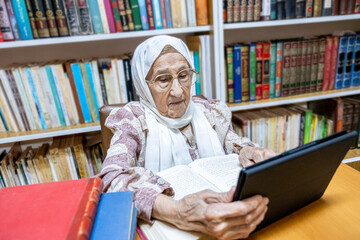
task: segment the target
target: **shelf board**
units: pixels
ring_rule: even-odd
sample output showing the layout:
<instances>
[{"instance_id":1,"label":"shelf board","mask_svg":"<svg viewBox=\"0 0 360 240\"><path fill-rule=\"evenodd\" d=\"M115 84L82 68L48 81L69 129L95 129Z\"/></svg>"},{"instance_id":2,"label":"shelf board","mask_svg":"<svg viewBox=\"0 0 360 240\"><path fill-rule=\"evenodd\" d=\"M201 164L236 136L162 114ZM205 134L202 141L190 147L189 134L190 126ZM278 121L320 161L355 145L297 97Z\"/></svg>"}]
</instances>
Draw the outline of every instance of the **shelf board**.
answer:
<instances>
[{"instance_id":1,"label":"shelf board","mask_svg":"<svg viewBox=\"0 0 360 240\"><path fill-rule=\"evenodd\" d=\"M246 102L241 103L229 104L228 105L231 111L237 111L254 109L266 107L270 107L297 103L313 101L332 98L339 97L349 96L353 95L360 94L360 87L353 88L349 88L344 90L335 90L322 92L308 93L290 96L284 97L261 100Z\"/></svg>"},{"instance_id":2,"label":"shelf board","mask_svg":"<svg viewBox=\"0 0 360 240\"><path fill-rule=\"evenodd\" d=\"M170 35L191 33L200 32L204 32L213 30L212 26L206 25L208 26L203 26L180 28L163 29L155 30L133 31L117 33L105 34L100 34L81 36L76 36L53 38L41 39L20 41L4 42L0 43L0 49L18 48L49 45L79 43L96 41L111 40L124 39L133 38L148 37L152 36L165 34Z\"/></svg>"},{"instance_id":3,"label":"shelf board","mask_svg":"<svg viewBox=\"0 0 360 240\"><path fill-rule=\"evenodd\" d=\"M224 30L239 29L255 28L268 27L275 27L289 25L301 25L306 24L323 23L328 22L328 23L341 21L345 21L360 20L360 14L352 14L348 15L331 16L323 17L302 18L296 19L279 20L263 21L249 22L233 23L225 23L224 26Z\"/></svg>"},{"instance_id":4,"label":"shelf board","mask_svg":"<svg viewBox=\"0 0 360 240\"><path fill-rule=\"evenodd\" d=\"M57 128L55 128L44 130L38 130L21 132L11 133L8 132L4 133L0 133L0 144L14 143L14 142L34 140L38 139L42 139L54 137L68 135L83 133L91 132L100 131L100 127L99 123L90 123L88 124L80 124L73 126Z\"/></svg>"}]
</instances>

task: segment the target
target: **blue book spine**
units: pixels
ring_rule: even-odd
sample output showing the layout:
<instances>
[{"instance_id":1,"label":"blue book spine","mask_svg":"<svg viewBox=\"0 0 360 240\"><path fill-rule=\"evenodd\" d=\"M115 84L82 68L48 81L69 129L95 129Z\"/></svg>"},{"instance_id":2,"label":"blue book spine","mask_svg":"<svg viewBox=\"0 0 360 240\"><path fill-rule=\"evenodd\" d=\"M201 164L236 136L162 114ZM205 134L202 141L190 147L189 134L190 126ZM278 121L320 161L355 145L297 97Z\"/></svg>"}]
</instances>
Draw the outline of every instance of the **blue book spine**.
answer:
<instances>
[{"instance_id":1,"label":"blue book spine","mask_svg":"<svg viewBox=\"0 0 360 240\"><path fill-rule=\"evenodd\" d=\"M25 0L12 0L14 10L20 33L20 36L22 40L28 40L33 39L33 35L32 33L29 19L26 6L25 4Z\"/></svg>"},{"instance_id":2,"label":"blue book spine","mask_svg":"<svg viewBox=\"0 0 360 240\"><path fill-rule=\"evenodd\" d=\"M16 18L11 1L13 0L5 0L6 8L7 6L8 16L10 21L11 27L13 31L15 39L16 40L21 40L21 38L18 26L16 19Z\"/></svg>"},{"instance_id":3,"label":"blue book spine","mask_svg":"<svg viewBox=\"0 0 360 240\"><path fill-rule=\"evenodd\" d=\"M52 73L50 66L45 66L46 71L51 89L58 114L61 125L62 126L66 126L66 124L63 112L61 106L60 100L58 95L56 87Z\"/></svg>"},{"instance_id":4,"label":"blue book spine","mask_svg":"<svg viewBox=\"0 0 360 240\"><path fill-rule=\"evenodd\" d=\"M147 13L145 0L138 0L139 8L141 17L141 21L143 30L149 30L149 26Z\"/></svg>"},{"instance_id":5,"label":"blue book spine","mask_svg":"<svg viewBox=\"0 0 360 240\"><path fill-rule=\"evenodd\" d=\"M351 87L355 87L360 85L360 34L357 34L356 36L354 49L352 59L351 78Z\"/></svg>"},{"instance_id":6,"label":"blue book spine","mask_svg":"<svg viewBox=\"0 0 360 240\"><path fill-rule=\"evenodd\" d=\"M36 106L37 111L40 121L42 129L47 129L47 127L45 119L43 112L38 95L36 89L34 82L33 75L32 77L31 69L27 67L24 68L26 74L29 85L32 95L34 102Z\"/></svg>"},{"instance_id":7,"label":"blue book spine","mask_svg":"<svg viewBox=\"0 0 360 240\"><path fill-rule=\"evenodd\" d=\"M236 103L240 103L242 99L241 92L242 94L241 83L241 45L235 45L233 49L233 55L234 73L234 102Z\"/></svg>"},{"instance_id":8,"label":"blue book spine","mask_svg":"<svg viewBox=\"0 0 360 240\"><path fill-rule=\"evenodd\" d=\"M168 28L172 28L172 22L171 7L170 0L165 0L164 3L165 1L165 6L166 16L167 26Z\"/></svg>"},{"instance_id":9,"label":"blue book spine","mask_svg":"<svg viewBox=\"0 0 360 240\"><path fill-rule=\"evenodd\" d=\"M162 21L161 11L160 4L159 0L152 0L152 3L154 15L155 29L161 29L163 28Z\"/></svg>"},{"instance_id":10,"label":"blue book spine","mask_svg":"<svg viewBox=\"0 0 360 240\"><path fill-rule=\"evenodd\" d=\"M0 106L0 121L2 121L5 127L6 131L10 131L9 127L6 121L2 110Z\"/></svg>"},{"instance_id":11,"label":"blue book spine","mask_svg":"<svg viewBox=\"0 0 360 240\"><path fill-rule=\"evenodd\" d=\"M96 93L95 88L92 72L91 65L91 63L87 62L86 64L85 62L86 69L88 73L89 80L91 88L91 91L93 95L94 103L96 109L97 117L96 121L99 121L99 110L98 112L99 107L98 105Z\"/></svg>"},{"instance_id":12,"label":"blue book spine","mask_svg":"<svg viewBox=\"0 0 360 240\"><path fill-rule=\"evenodd\" d=\"M348 35L347 45L345 53L344 62L344 69L343 86L341 87L345 88L349 88L351 83L351 70L352 66L353 54L355 42L355 35L350 35L349 37Z\"/></svg>"},{"instance_id":13,"label":"blue book spine","mask_svg":"<svg viewBox=\"0 0 360 240\"><path fill-rule=\"evenodd\" d=\"M80 67L78 63L73 63L75 64L71 64L71 71L72 69L75 84L79 99L80 104L82 111L84 119L84 122L87 123L92 122L91 114L90 113L89 106L87 100L84 86Z\"/></svg>"},{"instance_id":14,"label":"blue book spine","mask_svg":"<svg viewBox=\"0 0 360 240\"><path fill-rule=\"evenodd\" d=\"M104 30L102 24L99 8L97 0L88 0L88 4L89 6L92 23L94 32L97 34L99 34L104 33Z\"/></svg>"},{"instance_id":15,"label":"blue book spine","mask_svg":"<svg viewBox=\"0 0 360 240\"><path fill-rule=\"evenodd\" d=\"M194 56L194 63L195 69L198 73L196 77L195 87L196 89L196 93L197 95L201 94L201 83L200 78L201 80L200 69L199 56L199 52L195 51L193 52Z\"/></svg>"},{"instance_id":16,"label":"blue book spine","mask_svg":"<svg viewBox=\"0 0 360 240\"><path fill-rule=\"evenodd\" d=\"M339 43L337 61L336 73L335 82L335 89L341 89L343 84L344 69L345 55L347 40L347 36L343 36L339 39Z\"/></svg>"}]
</instances>

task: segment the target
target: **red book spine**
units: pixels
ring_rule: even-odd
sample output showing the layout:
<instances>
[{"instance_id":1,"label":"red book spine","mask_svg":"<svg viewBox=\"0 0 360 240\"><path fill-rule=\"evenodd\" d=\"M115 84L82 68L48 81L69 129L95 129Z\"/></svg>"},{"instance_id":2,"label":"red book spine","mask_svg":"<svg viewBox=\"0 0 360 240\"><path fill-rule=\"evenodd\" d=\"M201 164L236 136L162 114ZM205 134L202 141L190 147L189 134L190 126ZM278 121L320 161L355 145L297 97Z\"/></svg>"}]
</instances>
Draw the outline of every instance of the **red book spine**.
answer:
<instances>
[{"instance_id":1,"label":"red book spine","mask_svg":"<svg viewBox=\"0 0 360 240\"><path fill-rule=\"evenodd\" d=\"M117 0L112 0L111 3L112 8L113 12L114 19L115 23L116 32L123 32L123 29L122 24L120 19L119 10L119 6Z\"/></svg>"},{"instance_id":2,"label":"red book spine","mask_svg":"<svg viewBox=\"0 0 360 240\"><path fill-rule=\"evenodd\" d=\"M354 10L355 15L356 13L360 13L360 0L356 0Z\"/></svg>"},{"instance_id":3,"label":"red book spine","mask_svg":"<svg viewBox=\"0 0 360 240\"><path fill-rule=\"evenodd\" d=\"M154 30L155 28L154 18L152 6L152 1L150 0L146 0L146 6L148 18L149 24L149 28L150 30Z\"/></svg>"},{"instance_id":4,"label":"red book spine","mask_svg":"<svg viewBox=\"0 0 360 240\"><path fill-rule=\"evenodd\" d=\"M331 66L331 57L333 42L333 38L330 36L329 35L326 39L326 40L325 59L323 73L323 84L322 91L326 91L329 90L329 85Z\"/></svg>"},{"instance_id":5,"label":"red book spine","mask_svg":"<svg viewBox=\"0 0 360 240\"><path fill-rule=\"evenodd\" d=\"M162 20L162 24L164 29L168 28L167 25L166 15L165 0L160 0L160 5Z\"/></svg>"},{"instance_id":6,"label":"red book spine","mask_svg":"<svg viewBox=\"0 0 360 240\"><path fill-rule=\"evenodd\" d=\"M262 81L262 98L265 99L269 99L269 91L270 83L269 85L270 79L270 43L268 42L264 43L263 44L263 62Z\"/></svg>"},{"instance_id":7,"label":"red book spine","mask_svg":"<svg viewBox=\"0 0 360 240\"><path fill-rule=\"evenodd\" d=\"M4 41L2 35L1 30L0 32L0 42L3 42Z\"/></svg>"},{"instance_id":8,"label":"red book spine","mask_svg":"<svg viewBox=\"0 0 360 240\"><path fill-rule=\"evenodd\" d=\"M339 15L339 0L332 0L332 15Z\"/></svg>"},{"instance_id":9,"label":"red book spine","mask_svg":"<svg viewBox=\"0 0 360 240\"><path fill-rule=\"evenodd\" d=\"M334 36L336 37L333 37L333 43L331 56L330 71L329 86L329 90L333 90L334 89L334 85L335 81L336 73L337 57L338 53L339 37L338 36Z\"/></svg>"},{"instance_id":10,"label":"red book spine","mask_svg":"<svg viewBox=\"0 0 360 240\"><path fill-rule=\"evenodd\" d=\"M262 99L262 70L263 66L262 64L263 52L263 44L261 43L257 43L256 46L256 100L258 100Z\"/></svg>"}]
</instances>

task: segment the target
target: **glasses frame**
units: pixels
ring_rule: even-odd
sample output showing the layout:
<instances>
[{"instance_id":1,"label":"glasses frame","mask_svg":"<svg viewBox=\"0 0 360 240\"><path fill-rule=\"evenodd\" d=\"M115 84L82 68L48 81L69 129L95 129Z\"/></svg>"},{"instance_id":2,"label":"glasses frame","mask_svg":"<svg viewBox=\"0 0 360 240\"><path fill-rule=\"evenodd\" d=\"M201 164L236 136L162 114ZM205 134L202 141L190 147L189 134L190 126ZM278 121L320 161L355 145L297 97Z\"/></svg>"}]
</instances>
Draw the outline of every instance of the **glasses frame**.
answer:
<instances>
[{"instance_id":1,"label":"glasses frame","mask_svg":"<svg viewBox=\"0 0 360 240\"><path fill-rule=\"evenodd\" d=\"M176 74L176 76L173 75L169 73L160 74L155 77L151 80L145 80L146 82L150 84L154 84L155 83L155 79L161 76L170 75L172 76L172 79L170 84L168 88L164 89L163 90L163 91L167 91L167 90L171 89L173 83L175 79L177 79L180 85L184 87L178 79L179 72L180 74L181 72L186 70L190 70L197 75L198 73L195 69L191 68L186 68L181 70ZM196 80L190 85L190 86L194 85L196 81Z\"/></svg>"}]
</instances>

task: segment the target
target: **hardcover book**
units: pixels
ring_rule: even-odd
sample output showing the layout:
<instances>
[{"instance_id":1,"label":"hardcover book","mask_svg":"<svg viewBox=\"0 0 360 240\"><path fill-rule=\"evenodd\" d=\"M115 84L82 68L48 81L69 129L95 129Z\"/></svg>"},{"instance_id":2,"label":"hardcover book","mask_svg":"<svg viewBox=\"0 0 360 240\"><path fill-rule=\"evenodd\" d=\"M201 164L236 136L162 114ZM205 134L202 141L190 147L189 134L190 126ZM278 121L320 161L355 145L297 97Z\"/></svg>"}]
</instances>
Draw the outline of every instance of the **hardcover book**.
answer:
<instances>
[{"instance_id":1,"label":"hardcover book","mask_svg":"<svg viewBox=\"0 0 360 240\"><path fill-rule=\"evenodd\" d=\"M263 68L262 75L262 99L267 99L269 98L269 94L270 86L269 87L270 81L270 42L267 42L263 43L263 60L262 64Z\"/></svg>"},{"instance_id":2,"label":"hardcover book","mask_svg":"<svg viewBox=\"0 0 360 240\"><path fill-rule=\"evenodd\" d=\"M81 35L80 29L80 25L78 9L77 4L74 2L77 0L64 0L65 6L66 15L69 28L70 32L70 35L74 36L79 35Z\"/></svg>"},{"instance_id":3,"label":"hardcover book","mask_svg":"<svg viewBox=\"0 0 360 240\"><path fill-rule=\"evenodd\" d=\"M60 36L69 36L69 30L67 25L65 11L64 4L62 0L52 0L53 2L55 18L56 20L57 26L59 33Z\"/></svg>"},{"instance_id":4,"label":"hardcover book","mask_svg":"<svg viewBox=\"0 0 360 240\"><path fill-rule=\"evenodd\" d=\"M80 23L80 31L82 35L86 35L93 34L93 30L90 13L87 0L77 0L78 6L79 15Z\"/></svg>"},{"instance_id":5,"label":"hardcover book","mask_svg":"<svg viewBox=\"0 0 360 240\"><path fill-rule=\"evenodd\" d=\"M347 46L345 51L344 64L344 70L343 83L342 88L346 88L350 87L351 83L351 71L353 63L353 54L354 50L355 42L356 35L349 35L347 41Z\"/></svg>"},{"instance_id":6,"label":"hardcover book","mask_svg":"<svg viewBox=\"0 0 360 240\"><path fill-rule=\"evenodd\" d=\"M11 26L15 39L16 40L21 40L19 29L16 19L13 6L12 5L12 0L4 0L5 2L6 8L8 13L9 19Z\"/></svg>"},{"instance_id":7,"label":"hardcover book","mask_svg":"<svg viewBox=\"0 0 360 240\"><path fill-rule=\"evenodd\" d=\"M1 218L0 231L0 238L5 239L68 239L88 239L90 236L97 209L102 187L102 181L98 178L76 180L47 183L5 188L0 189L0 214L7 218Z\"/></svg>"},{"instance_id":8,"label":"hardcover book","mask_svg":"<svg viewBox=\"0 0 360 240\"><path fill-rule=\"evenodd\" d=\"M346 59L345 61L345 59L347 43L347 36L341 36L339 40L339 44L337 56L336 73L335 84L334 88L337 89L341 89L343 85L344 69Z\"/></svg>"},{"instance_id":9,"label":"hardcover book","mask_svg":"<svg viewBox=\"0 0 360 240\"><path fill-rule=\"evenodd\" d=\"M317 79L318 66L319 58L319 40L317 39L313 41L312 60L311 70L310 85L310 92L314 92L316 91Z\"/></svg>"},{"instance_id":10,"label":"hardcover book","mask_svg":"<svg viewBox=\"0 0 360 240\"><path fill-rule=\"evenodd\" d=\"M25 0L12 0L12 4L14 11L17 23L19 28L20 36L22 40L29 40L33 39L33 36L29 19L26 7Z\"/></svg>"},{"instance_id":11,"label":"hardcover book","mask_svg":"<svg viewBox=\"0 0 360 240\"><path fill-rule=\"evenodd\" d=\"M284 47L283 54L283 61L282 80L282 85L281 96L287 96L289 95L290 81L290 75L291 57L291 42L284 42L284 44L283 49Z\"/></svg>"},{"instance_id":12,"label":"hardcover book","mask_svg":"<svg viewBox=\"0 0 360 240\"><path fill-rule=\"evenodd\" d=\"M47 20L49 28L51 38L52 37L58 37L59 35L59 34L56 21L55 18L55 13L52 1L50 0L44 0L44 7L45 13Z\"/></svg>"},{"instance_id":13,"label":"hardcover book","mask_svg":"<svg viewBox=\"0 0 360 240\"><path fill-rule=\"evenodd\" d=\"M35 20L34 11L30 0L25 0L28 14L29 18L30 24L32 31L34 39L38 39L39 37L35 22Z\"/></svg>"},{"instance_id":14,"label":"hardcover book","mask_svg":"<svg viewBox=\"0 0 360 240\"><path fill-rule=\"evenodd\" d=\"M330 71L329 84L329 90L333 90L335 86L335 82L337 69L337 62L339 43L339 38L338 36L334 36L333 39L333 45L331 55Z\"/></svg>"},{"instance_id":15,"label":"hardcover book","mask_svg":"<svg viewBox=\"0 0 360 240\"><path fill-rule=\"evenodd\" d=\"M250 95L250 101L255 101L256 99L256 43L251 43L249 47L249 69Z\"/></svg>"},{"instance_id":16,"label":"hardcover book","mask_svg":"<svg viewBox=\"0 0 360 240\"><path fill-rule=\"evenodd\" d=\"M317 80L317 84L316 91L321 91L323 88L323 78L325 59L326 44L326 40L325 38L321 38L319 44L319 60L318 65Z\"/></svg>"},{"instance_id":17,"label":"hardcover book","mask_svg":"<svg viewBox=\"0 0 360 240\"><path fill-rule=\"evenodd\" d=\"M250 101L249 100L249 46L247 45L242 45L241 48L241 98L242 102Z\"/></svg>"},{"instance_id":18,"label":"hardcover book","mask_svg":"<svg viewBox=\"0 0 360 240\"><path fill-rule=\"evenodd\" d=\"M242 46L240 45L237 45L233 46L233 78L234 84L233 82L234 88L234 103L240 103L242 100L242 75L244 74L242 66L243 61L242 60Z\"/></svg>"},{"instance_id":19,"label":"hardcover book","mask_svg":"<svg viewBox=\"0 0 360 240\"><path fill-rule=\"evenodd\" d=\"M15 40L15 39L11 26L5 3L5 1L4 0L0 0L0 31L2 35L2 38L6 41L11 41Z\"/></svg>"},{"instance_id":20,"label":"hardcover book","mask_svg":"<svg viewBox=\"0 0 360 240\"><path fill-rule=\"evenodd\" d=\"M262 79L263 65L262 61L263 57L263 43L260 42L256 44L256 100L258 100L262 99Z\"/></svg>"},{"instance_id":21,"label":"hardcover book","mask_svg":"<svg viewBox=\"0 0 360 240\"><path fill-rule=\"evenodd\" d=\"M283 56L283 42L279 41L277 43L276 62L276 82L275 97L280 97L281 95L282 74Z\"/></svg>"},{"instance_id":22,"label":"hardcover book","mask_svg":"<svg viewBox=\"0 0 360 240\"><path fill-rule=\"evenodd\" d=\"M89 0L88 3L90 12L91 20L93 27L94 33L97 34L104 33L103 25L101 17L99 5L97 0ZM59 23L58 24L59 26Z\"/></svg>"},{"instance_id":23,"label":"hardcover book","mask_svg":"<svg viewBox=\"0 0 360 240\"><path fill-rule=\"evenodd\" d=\"M276 86L276 67L277 49L277 43L275 42L271 42L270 51L270 94L270 98L275 98Z\"/></svg>"},{"instance_id":24,"label":"hardcover book","mask_svg":"<svg viewBox=\"0 0 360 240\"><path fill-rule=\"evenodd\" d=\"M351 87L355 87L360 85L360 34L357 34L356 36L354 49L353 56L353 62L351 70Z\"/></svg>"},{"instance_id":25,"label":"hardcover book","mask_svg":"<svg viewBox=\"0 0 360 240\"><path fill-rule=\"evenodd\" d=\"M323 78L323 86L322 91L326 91L329 90L330 79L331 63L331 56L333 44L333 39L331 36L327 36L329 37L326 37L325 57L324 63Z\"/></svg>"}]
</instances>

